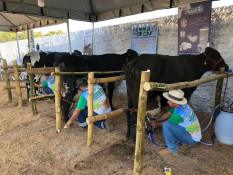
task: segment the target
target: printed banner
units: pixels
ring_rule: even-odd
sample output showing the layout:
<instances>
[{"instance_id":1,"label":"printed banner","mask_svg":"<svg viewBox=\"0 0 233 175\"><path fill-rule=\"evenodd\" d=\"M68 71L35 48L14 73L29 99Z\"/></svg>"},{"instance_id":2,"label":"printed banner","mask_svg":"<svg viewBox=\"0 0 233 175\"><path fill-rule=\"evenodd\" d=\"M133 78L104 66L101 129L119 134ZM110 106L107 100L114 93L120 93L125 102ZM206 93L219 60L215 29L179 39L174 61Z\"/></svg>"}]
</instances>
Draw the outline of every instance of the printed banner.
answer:
<instances>
[{"instance_id":1,"label":"printed banner","mask_svg":"<svg viewBox=\"0 0 233 175\"><path fill-rule=\"evenodd\" d=\"M210 29L211 15L212 1L204 1L206 2L201 2L179 6L178 15L178 54L198 54L204 51L207 46L209 46L209 37Z\"/></svg>"},{"instance_id":2,"label":"printed banner","mask_svg":"<svg viewBox=\"0 0 233 175\"><path fill-rule=\"evenodd\" d=\"M92 39L92 30L88 30L84 31L84 44L83 51L83 55L93 55Z\"/></svg>"},{"instance_id":3,"label":"printed banner","mask_svg":"<svg viewBox=\"0 0 233 175\"><path fill-rule=\"evenodd\" d=\"M158 29L158 25L157 21L152 23L135 24L132 26L131 35L131 49L132 49L136 51L140 54L147 53L156 53L157 51L157 45Z\"/></svg>"}]
</instances>

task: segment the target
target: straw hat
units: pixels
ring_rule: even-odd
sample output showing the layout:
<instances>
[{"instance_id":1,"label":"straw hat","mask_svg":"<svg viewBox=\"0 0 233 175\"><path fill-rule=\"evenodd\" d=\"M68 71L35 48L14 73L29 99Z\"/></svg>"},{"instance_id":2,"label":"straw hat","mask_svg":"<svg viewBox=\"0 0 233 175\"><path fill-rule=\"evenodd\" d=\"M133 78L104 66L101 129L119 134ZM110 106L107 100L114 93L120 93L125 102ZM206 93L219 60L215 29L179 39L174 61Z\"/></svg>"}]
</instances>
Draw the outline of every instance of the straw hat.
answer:
<instances>
[{"instance_id":1,"label":"straw hat","mask_svg":"<svg viewBox=\"0 0 233 175\"><path fill-rule=\"evenodd\" d=\"M178 89L179 90L172 90L168 92L163 93L163 96L168 100L177 104L183 105L187 104L187 100L184 96L184 92L182 90Z\"/></svg>"}]
</instances>

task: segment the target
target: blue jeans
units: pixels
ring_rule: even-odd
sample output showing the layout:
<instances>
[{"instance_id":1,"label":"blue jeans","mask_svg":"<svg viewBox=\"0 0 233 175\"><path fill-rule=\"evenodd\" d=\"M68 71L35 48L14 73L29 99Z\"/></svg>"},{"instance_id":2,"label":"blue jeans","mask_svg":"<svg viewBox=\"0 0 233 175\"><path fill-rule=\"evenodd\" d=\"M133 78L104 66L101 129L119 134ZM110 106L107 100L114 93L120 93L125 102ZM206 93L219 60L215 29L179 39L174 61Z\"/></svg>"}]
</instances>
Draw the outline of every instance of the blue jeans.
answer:
<instances>
[{"instance_id":1,"label":"blue jeans","mask_svg":"<svg viewBox=\"0 0 233 175\"><path fill-rule=\"evenodd\" d=\"M50 89L47 85L46 87L42 87L43 90L45 94L54 94L54 93L51 88ZM55 98L53 97L48 97L53 100Z\"/></svg>"},{"instance_id":2,"label":"blue jeans","mask_svg":"<svg viewBox=\"0 0 233 175\"><path fill-rule=\"evenodd\" d=\"M84 110L82 110L79 116L76 120L78 120L79 124L79 126L83 127L87 126L86 119L88 116L88 111L86 107ZM94 122L94 125L101 129L105 129L104 122L106 120L102 120ZM98 115L98 114L94 112L94 116L97 115Z\"/></svg>"},{"instance_id":3,"label":"blue jeans","mask_svg":"<svg viewBox=\"0 0 233 175\"><path fill-rule=\"evenodd\" d=\"M195 145L199 142L194 141L189 133L182 127L178 125L172 123L168 121L165 121L163 125L163 133L167 147L168 150L172 152L177 153L178 151L178 145L176 144L187 145Z\"/></svg>"}]
</instances>

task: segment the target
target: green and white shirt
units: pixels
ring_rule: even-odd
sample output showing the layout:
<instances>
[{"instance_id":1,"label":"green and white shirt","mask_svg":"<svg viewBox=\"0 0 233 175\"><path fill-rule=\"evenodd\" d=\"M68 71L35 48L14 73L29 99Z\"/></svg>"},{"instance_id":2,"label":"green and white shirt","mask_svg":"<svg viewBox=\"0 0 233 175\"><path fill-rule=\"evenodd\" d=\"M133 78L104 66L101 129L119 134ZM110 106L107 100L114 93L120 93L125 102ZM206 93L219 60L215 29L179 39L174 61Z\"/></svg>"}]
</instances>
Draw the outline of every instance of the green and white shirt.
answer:
<instances>
[{"instance_id":1,"label":"green and white shirt","mask_svg":"<svg viewBox=\"0 0 233 175\"><path fill-rule=\"evenodd\" d=\"M199 121L196 115L193 111L188 104L184 105L181 105L176 109L173 108L169 111L173 114L169 117L168 121L169 121L174 124L178 125L184 128L185 128L186 131L189 132L194 141L195 141L199 142L201 139L202 138L200 125L199 122Z\"/></svg>"},{"instance_id":2,"label":"green and white shirt","mask_svg":"<svg viewBox=\"0 0 233 175\"><path fill-rule=\"evenodd\" d=\"M96 84L94 86L94 93L93 104L93 108L94 112L98 114L98 115L111 112L111 108L105 94L103 89L100 85ZM86 109L84 108L88 107L87 101L88 97L88 86L82 93L79 99L78 103L76 107L76 109Z\"/></svg>"},{"instance_id":3,"label":"green and white shirt","mask_svg":"<svg viewBox=\"0 0 233 175\"><path fill-rule=\"evenodd\" d=\"M41 85L44 87L48 86L51 90L52 88L52 91L55 91L55 81L54 77L51 76L48 78L44 81L43 81Z\"/></svg>"}]
</instances>

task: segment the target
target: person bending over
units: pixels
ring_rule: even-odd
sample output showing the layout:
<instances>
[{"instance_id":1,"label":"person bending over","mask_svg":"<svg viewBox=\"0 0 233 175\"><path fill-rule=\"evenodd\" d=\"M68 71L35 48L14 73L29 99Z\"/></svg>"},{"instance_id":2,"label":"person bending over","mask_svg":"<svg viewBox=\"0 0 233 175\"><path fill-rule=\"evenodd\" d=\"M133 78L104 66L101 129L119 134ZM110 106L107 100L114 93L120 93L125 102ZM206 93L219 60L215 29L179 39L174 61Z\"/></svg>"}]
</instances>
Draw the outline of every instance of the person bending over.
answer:
<instances>
[{"instance_id":1,"label":"person bending over","mask_svg":"<svg viewBox=\"0 0 233 175\"><path fill-rule=\"evenodd\" d=\"M78 118L79 126L80 126L85 129L86 128L87 128L86 118L88 117L88 108L87 110L88 104L87 102L88 98L88 85L87 80L83 79L79 79L76 81L76 85L82 92L75 110L72 115L68 122L65 124L64 128L68 128L75 119ZM111 108L107 99L105 93L103 89L100 85L96 84L94 86L93 109L93 112L94 116L111 112ZM105 120L103 120L94 122L94 125L102 129L107 129L109 132L113 128L111 124L110 123L109 119Z\"/></svg>"},{"instance_id":2,"label":"person bending over","mask_svg":"<svg viewBox=\"0 0 233 175\"><path fill-rule=\"evenodd\" d=\"M184 96L184 92L181 90L171 90L171 91L163 93L163 96L168 100L168 104L171 108L169 112L165 113L159 118L151 122L151 125L154 127L161 126L162 128L167 148L160 151L159 153L162 154L175 154L177 153L179 148L178 145L179 143L181 149L185 149L190 145L196 145L201 140L202 136L199 121L196 115L189 105L187 104L187 100Z\"/></svg>"}]
</instances>

